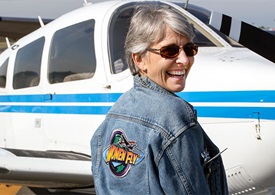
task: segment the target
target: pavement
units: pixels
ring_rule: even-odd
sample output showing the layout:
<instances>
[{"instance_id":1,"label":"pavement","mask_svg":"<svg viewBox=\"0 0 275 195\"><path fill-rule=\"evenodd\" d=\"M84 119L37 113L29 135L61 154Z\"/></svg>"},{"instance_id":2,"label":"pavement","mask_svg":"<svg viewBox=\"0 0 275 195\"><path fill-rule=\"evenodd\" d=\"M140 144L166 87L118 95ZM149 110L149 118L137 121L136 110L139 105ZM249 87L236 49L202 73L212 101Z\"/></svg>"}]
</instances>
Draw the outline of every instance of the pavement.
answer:
<instances>
[{"instance_id":1,"label":"pavement","mask_svg":"<svg viewBox=\"0 0 275 195\"><path fill-rule=\"evenodd\" d=\"M0 184L0 195L85 195L89 194L92 195L96 195L94 189L87 189L86 192L81 193L76 191L70 191L72 192L58 190L60 191L58 191L45 189L43 188L30 188L22 186L16 186L10 185Z\"/></svg>"}]
</instances>

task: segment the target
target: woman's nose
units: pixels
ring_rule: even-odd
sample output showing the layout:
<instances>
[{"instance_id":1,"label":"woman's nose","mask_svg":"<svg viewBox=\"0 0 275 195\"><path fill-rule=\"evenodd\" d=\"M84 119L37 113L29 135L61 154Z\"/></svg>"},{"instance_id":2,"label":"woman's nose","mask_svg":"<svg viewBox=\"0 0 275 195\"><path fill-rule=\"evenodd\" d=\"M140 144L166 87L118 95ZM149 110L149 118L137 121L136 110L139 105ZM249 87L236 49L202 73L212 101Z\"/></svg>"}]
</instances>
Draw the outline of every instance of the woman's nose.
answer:
<instances>
[{"instance_id":1,"label":"woman's nose","mask_svg":"<svg viewBox=\"0 0 275 195\"><path fill-rule=\"evenodd\" d=\"M187 56L183 49L181 49L180 53L177 57L177 63L179 64L188 65L190 61L189 57Z\"/></svg>"}]
</instances>

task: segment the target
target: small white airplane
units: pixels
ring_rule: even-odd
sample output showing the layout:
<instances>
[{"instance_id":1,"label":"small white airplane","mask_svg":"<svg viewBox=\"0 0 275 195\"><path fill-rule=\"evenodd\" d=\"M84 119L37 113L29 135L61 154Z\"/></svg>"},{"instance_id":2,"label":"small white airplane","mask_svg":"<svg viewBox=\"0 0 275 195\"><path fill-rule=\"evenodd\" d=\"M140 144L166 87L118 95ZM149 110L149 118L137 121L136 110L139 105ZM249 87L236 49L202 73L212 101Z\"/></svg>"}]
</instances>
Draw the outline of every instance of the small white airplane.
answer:
<instances>
[{"instance_id":1,"label":"small white airplane","mask_svg":"<svg viewBox=\"0 0 275 195\"><path fill-rule=\"evenodd\" d=\"M130 0L132 1L107 1L92 3L62 16L46 25L40 19L41 27L12 44L7 40L8 48L0 56L0 183L25 186L67 190L78 189L84 191L94 187L91 169L90 152L90 138L111 107L124 92L132 87L133 79L124 58L123 44L133 10L137 2L151 3L147 1ZM222 16L213 14L205 9L179 2L159 1L163 5L179 11L183 15L193 24L196 35L194 42L200 46L198 54L195 58L195 63L188 78L185 90L177 94L189 102L197 108L199 120L206 132L221 150L228 148L222 154L226 170L230 194L275 194L275 81L275 66L272 56L263 54L259 55L247 48L240 45L214 28L227 30L228 35L239 41L242 36L241 23L233 22L231 26L238 27L238 33L233 30L237 28L224 27Z\"/></svg>"}]
</instances>

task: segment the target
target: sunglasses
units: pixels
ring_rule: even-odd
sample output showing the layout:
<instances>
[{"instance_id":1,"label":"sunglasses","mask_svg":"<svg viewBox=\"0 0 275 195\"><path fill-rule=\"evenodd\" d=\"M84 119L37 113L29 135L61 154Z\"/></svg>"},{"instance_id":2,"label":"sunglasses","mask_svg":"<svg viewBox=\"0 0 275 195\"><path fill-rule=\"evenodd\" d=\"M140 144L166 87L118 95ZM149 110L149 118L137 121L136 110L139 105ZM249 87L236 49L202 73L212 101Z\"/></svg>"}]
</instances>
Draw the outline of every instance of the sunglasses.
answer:
<instances>
[{"instance_id":1,"label":"sunglasses","mask_svg":"<svg viewBox=\"0 0 275 195\"><path fill-rule=\"evenodd\" d=\"M190 42L183 46L181 46L175 45L175 44L162 47L159 49L149 48L146 50L160 55L161 57L166 58L173 58L177 57L180 53L181 49L183 49L186 55L190 57L195 56L197 54L198 50L198 46L193 43Z\"/></svg>"}]
</instances>

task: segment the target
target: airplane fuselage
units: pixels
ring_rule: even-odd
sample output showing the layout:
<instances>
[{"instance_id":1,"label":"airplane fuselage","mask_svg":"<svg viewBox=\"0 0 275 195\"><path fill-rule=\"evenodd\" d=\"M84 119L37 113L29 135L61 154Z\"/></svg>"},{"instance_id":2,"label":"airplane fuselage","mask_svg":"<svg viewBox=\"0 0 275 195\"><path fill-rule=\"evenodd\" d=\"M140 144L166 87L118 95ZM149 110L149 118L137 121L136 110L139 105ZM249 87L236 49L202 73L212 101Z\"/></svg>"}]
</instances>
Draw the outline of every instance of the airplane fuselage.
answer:
<instances>
[{"instance_id":1,"label":"airplane fuselage","mask_svg":"<svg viewBox=\"0 0 275 195\"><path fill-rule=\"evenodd\" d=\"M124 58L123 44L135 2L122 1L97 3L66 14L21 39L1 54L0 59L0 158L5 159L0 161L0 182L15 183L32 186L54 187L75 186L88 186L92 183L89 157L91 153L89 143L93 133L102 121L111 107L121 95L133 86L133 79ZM229 189L231 194L245 193L253 193L269 190L275 185L275 146L273 142L275 135L275 77L275 68L274 64L243 47L233 47L201 21L187 11L168 2L162 2L181 11L194 26L198 38L194 40L200 47L193 66L188 78L185 90L177 94L197 108L199 120L206 132L221 150L228 148L222 155L228 178ZM46 173L61 170L56 174L65 175L67 169L72 169L79 165L75 174L80 178L77 185L73 184L74 180L64 180L64 176L58 180L60 184L53 184L48 181L53 175ZM54 159L55 169L47 165L49 159ZM39 174L43 179L43 174L48 175L44 181L37 181ZM27 172L31 162L35 162L34 168ZM22 160L22 164L14 163L13 159ZM72 164L63 166L70 159ZM46 167L42 170L38 170L41 165ZM25 171L20 172L19 168Z\"/></svg>"}]
</instances>

